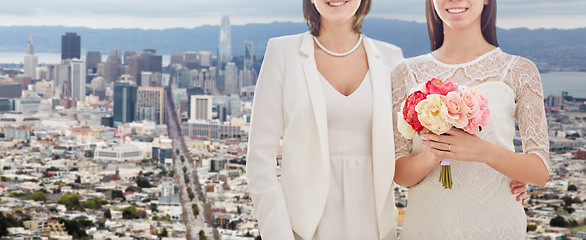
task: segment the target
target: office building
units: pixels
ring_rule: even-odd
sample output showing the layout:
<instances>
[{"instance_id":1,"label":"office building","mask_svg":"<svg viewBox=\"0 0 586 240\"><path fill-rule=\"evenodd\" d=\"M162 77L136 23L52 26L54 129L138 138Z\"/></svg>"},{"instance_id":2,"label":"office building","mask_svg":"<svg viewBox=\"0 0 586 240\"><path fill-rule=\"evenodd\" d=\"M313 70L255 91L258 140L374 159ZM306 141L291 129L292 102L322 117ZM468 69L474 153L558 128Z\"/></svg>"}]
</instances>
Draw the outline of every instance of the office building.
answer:
<instances>
[{"instance_id":1,"label":"office building","mask_svg":"<svg viewBox=\"0 0 586 240\"><path fill-rule=\"evenodd\" d=\"M81 37L75 33L69 32L62 36L61 41L61 58L62 60L71 59L81 59Z\"/></svg>"},{"instance_id":2,"label":"office building","mask_svg":"<svg viewBox=\"0 0 586 240\"><path fill-rule=\"evenodd\" d=\"M200 60L200 66L203 67L207 68L211 67L212 59L212 53L208 51L201 51L199 52Z\"/></svg>"},{"instance_id":3,"label":"office building","mask_svg":"<svg viewBox=\"0 0 586 240\"><path fill-rule=\"evenodd\" d=\"M168 65L172 66L175 65L179 65L184 66L185 61L184 58L183 53L178 52L174 52L170 57L170 64Z\"/></svg>"},{"instance_id":4,"label":"office building","mask_svg":"<svg viewBox=\"0 0 586 240\"><path fill-rule=\"evenodd\" d=\"M38 66L38 58L34 53L34 47L32 37L32 33L30 33L29 38L29 40L27 46L27 53L24 57L24 75L33 79L37 79L36 72L35 68Z\"/></svg>"},{"instance_id":5,"label":"office building","mask_svg":"<svg viewBox=\"0 0 586 240\"><path fill-rule=\"evenodd\" d=\"M11 99L18 98L22 97L22 85L18 83L2 82L0 82L0 98L4 99Z\"/></svg>"},{"instance_id":6,"label":"office building","mask_svg":"<svg viewBox=\"0 0 586 240\"><path fill-rule=\"evenodd\" d=\"M137 110L137 121L147 120L152 121L158 124L165 124L165 105L166 95L164 87L151 87L139 86L137 92L137 100L136 104Z\"/></svg>"},{"instance_id":7,"label":"office building","mask_svg":"<svg viewBox=\"0 0 586 240\"><path fill-rule=\"evenodd\" d=\"M96 73L97 71L98 64L102 62L102 57L100 51L88 51L86 54L86 69L92 73Z\"/></svg>"},{"instance_id":8,"label":"office building","mask_svg":"<svg viewBox=\"0 0 586 240\"><path fill-rule=\"evenodd\" d=\"M189 97L191 102L190 107L191 107L190 112L190 120L194 121L197 120L211 120L213 115L212 114L213 100L212 96L204 95L193 95Z\"/></svg>"},{"instance_id":9,"label":"office building","mask_svg":"<svg viewBox=\"0 0 586 240\"><path fill-rule=\"evenodd\" d=\"M142 73L141 71L140 77L141 81L140 86L143 86L148 87L153 86L153 73L151 72L147 72L143 71Z\"/></svg>"},{"instance_id":10,"label":"office building","mask_svg":"<svg viewBox=\"0 0 586 240\"><path fill-rule=\"evenodd\" d=\"M178 88L182 88L186 89L191 87L189 69L180 65L173 65L172 70L173 77L175 82L176 82Z\"/></svg>"},{"instance_id":11,"label":"office building","mask_svg":"<svg viewBox=\"0 0 586 240\"><path fill-rule=\"evenodd\" d=\"M133 122L135 119L136 112L137 90L137 86L130 82L114 82L113 103L113 116L115 125L122 123Z\"/></svg>"},{"instance_id":12,"label":"office building","mask_svg":"<svg viewBox=\"0 0 586 240\"><path fill-rule=\"evenodd\" d=\"M234 62L228 62L225 67L224 74L224 93L225 95L236 94L239 92L238 83L238 70Z\"/></svg>"},{"instance_id":13,"label":"office building","mask_svg":"<svg viewBox=\"0 0 586 240\"><path fill-rule=\"evenodd\" d=\"M119 73L120 67L119 68L118 58L114 55L110 55L104 65L104 73L103 77L106 82L106 84L111 84L111 83L116 81L120 75L120 71Z\"/></svg>"},{"instance_id":14,"label":"office building","mask_svg":"<svg viewBox=\"0 0 586 240\"><path fill-rule=\"evenodd\" d=\"M132 56L128 58L129 74L130 75L134 78L137 84L137 85L141 86L141 72L143 71L144 67L144 58L141 56Z\"/></svg>"},{"instance_id":15,"label":"office building","mask_svg":"<svg viewBox=\"0 0 586 240\"><path fill-rule=\"evenodd\" d=\"M123 64L125 65L129 65L129 61L130 57L136 56L137 55L135 51L125 51L123 55L123 60L124 58Z\"/></svg>"},{"instance_id":16,"label":"office building","mask_svg":"<svg viewBox=\"0 0 586 240\"><path fill-rule=\"evenodd\" d=\"M118 48L114 48L110 50L110 56L115 56L118 64L122 64L122 50Z\"/></svg>"},{"instance_id":17,"label":"office building","mask_svg":"<svg viewBox=\"0 0 586 240\"><path fill-rule=\"evenodd\" d=\"M162 72L162 56L160 55L156 55L156 51L153 49L146 49L141 52L141 56L143 57L143 69L144 71L157 72Z\"/></svg>"},{"instance_id":18,"label":"office building","mask_svg":"<svg viewBox=\"0 0 586 240\"><path fill-rule=\"evenodd\" d=\"M85 60L73 59L71 62L71 95L72 99L79 101L85 101L86 91L86 79Z\"/></svg>"},{"instance_id":19,"label":"office building","mask_svg":"<svg viewBox=\"0 0 586 240\"><path fill-rule=\"evenodd\" d=\"M191 70L200 68L199 67L199 65L198 54L195 52L186 52L184 53L185 65L186 67Z\"/></svg>"}]
</instances>

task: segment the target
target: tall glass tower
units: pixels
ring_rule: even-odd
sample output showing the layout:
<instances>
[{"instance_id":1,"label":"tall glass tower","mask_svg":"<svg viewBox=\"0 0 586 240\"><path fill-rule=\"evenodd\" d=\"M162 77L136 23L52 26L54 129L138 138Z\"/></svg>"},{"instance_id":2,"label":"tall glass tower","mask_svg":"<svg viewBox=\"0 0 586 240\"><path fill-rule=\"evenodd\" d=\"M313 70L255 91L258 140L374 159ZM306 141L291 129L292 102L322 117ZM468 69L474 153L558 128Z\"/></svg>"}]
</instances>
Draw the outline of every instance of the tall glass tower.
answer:
<instances>
[{"instance_id":1,"label":"tall glass tower","mask_svg":"<svg viewBox=\"0 0 586 240\"><path fill-rule=\"evenodd\" d=\"M224 15L222 19L220 30L218 49L218 66L217 68L218 76L216 84L220 92L224 92L225 88L225 67L227 63L231 61L232 57L231 36L231 30L229 16Z\"/></svg>"},{"instance_id":2,"label":"tall glass tower","mask_svg":"<svg viewBox=\"0 0 586 240\"><path fill-rule=\"evenodd\" d=\"M218 49L218 66L222 71L224 68L226 63L231 61L232 57L231 34L231 29L229 17L225 15L222 19L220 30Z\"/></svg>"},{"instance_id":3,"label":"tall glass tower","mask_svg":"<svg viewBox=\"0 0 586 240\"><path fill-rule=\"evenodd\" d=\"M131 122L135 120L136 109L137 93L137 87L133 84L129 82L115 82L114 85L113 101L114 99L113 108L113 116L115 124Z\"/></svg>"}]
</instances>

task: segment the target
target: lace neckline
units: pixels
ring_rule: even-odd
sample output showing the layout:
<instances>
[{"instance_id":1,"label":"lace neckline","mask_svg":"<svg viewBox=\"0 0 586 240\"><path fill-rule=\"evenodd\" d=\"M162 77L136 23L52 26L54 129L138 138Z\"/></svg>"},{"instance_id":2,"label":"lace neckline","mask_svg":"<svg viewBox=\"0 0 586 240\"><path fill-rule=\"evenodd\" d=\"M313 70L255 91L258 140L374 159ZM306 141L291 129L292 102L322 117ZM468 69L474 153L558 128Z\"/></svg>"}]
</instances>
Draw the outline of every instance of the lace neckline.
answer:
<instances>
[{"instance_id":1,"label":"lace neckline","mask_svg":"<svg viewBox=\"0 0 586 240\"><path fill-rule=\"evenodd\" d=\"M501 47L496 47L496 48L487 52L468 62L457 64L451 64L445 63L436 58L431 52L426 55L435 63L441 66L443 66L449 68L455 68L464 67L475 64L483 59L487 56L492 54L494 53L501 52L503 51L499 48Z\"/></svg>"}]
</instances>

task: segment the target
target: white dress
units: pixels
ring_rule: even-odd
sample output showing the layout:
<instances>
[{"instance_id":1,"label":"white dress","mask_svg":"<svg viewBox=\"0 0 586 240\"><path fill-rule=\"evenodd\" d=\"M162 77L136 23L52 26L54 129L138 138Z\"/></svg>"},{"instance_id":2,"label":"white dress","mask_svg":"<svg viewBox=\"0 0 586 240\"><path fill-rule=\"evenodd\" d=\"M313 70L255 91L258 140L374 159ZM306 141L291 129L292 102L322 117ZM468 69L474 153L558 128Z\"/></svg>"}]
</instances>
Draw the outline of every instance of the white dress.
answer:
<instances>
[{"instance_id":1,"label":"white dress","mask_svg":"<svg viewBox=\"0 0 586 240\"><path fill-rule=\"evenodd\" d=\"M328 138L330 154L330 185L328 197L324 211L316 232L314 239L325 240L334 239L338 240L349 239L378 239L374 194L372 168L372 89L370 73L368 72L359 87L350 96L344 96L333 87L324 77L320 75L325 98L327 112Z\"/></svg>"},{"instance_id":2,"label":"white dress","mask_svg":"<svg viewBox=\"0 0 586 240\"><path fill-rule=\"evenodd\" d=\"M432 78L451 79L459 85L476 87L488 100L491 113L489 125L477 134L480 138L507 149L514 151L515 122L518 124L524 152L537 154L543 161L549 171L549 145L546 118L544 111L542 87L538 70L532 62L524 58L507 54L497 48L466 64L444 64L429 54L405 60L399 64L392 74L393 102L393 112L400 111L401 104L415 86ZM452 161L453 189L444 189L439 181L440 166L435 168L420 182L409 189L408 196L408 204L404 222L400 236L401 240L425 239L525 239L526 229L526 217L522 204L517 201L512 193L509 185L512 180L483 163L475 162ZM395 128L396 158L419 153L424 149L420 138L409 140L402 138ZM395 127L398 122L394 119Z\"/></svg>"}]
</instances>

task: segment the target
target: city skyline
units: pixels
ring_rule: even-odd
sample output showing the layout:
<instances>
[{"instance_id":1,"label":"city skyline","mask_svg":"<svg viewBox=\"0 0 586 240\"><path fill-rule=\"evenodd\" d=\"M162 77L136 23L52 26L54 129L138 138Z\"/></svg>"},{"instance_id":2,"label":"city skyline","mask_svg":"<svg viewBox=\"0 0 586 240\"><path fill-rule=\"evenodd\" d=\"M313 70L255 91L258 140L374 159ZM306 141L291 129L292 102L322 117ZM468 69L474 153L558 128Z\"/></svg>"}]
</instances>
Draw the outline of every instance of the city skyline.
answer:
<instances>
[{"instance_id":1,"label":"city skyline","mask_svg":"<svg viewBox=\"0 0 586 240\"><path fill-rule=\"evenodd\" d=\"M95 28L136 28L149 29L190 28L206 25L219 25L222 15L229 15L234 23L238 25L250 23L266 23L278 21L285 21L302 22L301 1L270 1L266 0L240 1L217 0L212 2L200 0L175 0L166 2L129 0L123 2L111 0L107 0L96 2L78 2L69 0L43 1L23 0L15 4L5 4L0 10L0 16L3 20L0 26L73 26ZM586 2L575 0L562 0L558 1L534 0L529 5L526 1L516 0L498 0L498 19L497 26L504 28L526 27L531 29L540 28L556 28L569 29L586 27L586 17L583 13L586 9ZM385 1L374 1L369 17L406 20L424 22L424 0L389 0Z\"/></svg>"}]
</instances>

